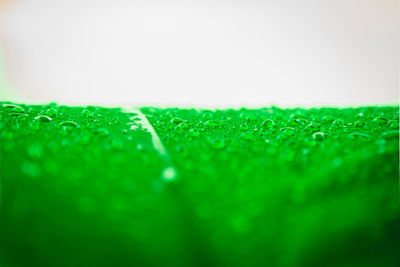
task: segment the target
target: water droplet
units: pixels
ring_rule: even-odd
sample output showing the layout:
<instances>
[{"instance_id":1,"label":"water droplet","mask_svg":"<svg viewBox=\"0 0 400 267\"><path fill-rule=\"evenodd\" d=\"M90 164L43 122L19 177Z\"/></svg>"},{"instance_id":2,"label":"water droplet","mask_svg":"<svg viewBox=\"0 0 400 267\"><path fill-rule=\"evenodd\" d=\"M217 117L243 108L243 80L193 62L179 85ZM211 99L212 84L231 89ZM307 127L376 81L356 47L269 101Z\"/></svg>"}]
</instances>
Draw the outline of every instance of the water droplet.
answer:
<instances>
[{"instance_id":1,"label":"water droplet","mask_svg":"<svg viewBox=\"0 0 400 267\"><path fill-rule=\"evenodd\" d=\"M190 129L189 131L189 135L193 137L196 137L200 135L200 132L195 129Z\"/></svg>"},{"instance_id":2,"label":"water droplet","mask_svg":"<svg viewBox=\"0 0 400 267\"><path fill-rule=\"evenodd\" d=\"M242 134L241 133L240 138L243 140L251 141L254 140L254 135L249 132L247 132Z\"/></svg>"},{"instance_id":3,"label":"water droplet","mask_svg":"<svg viewBox=\"0 0 400 267\"><path fill-rule=\"evenodd\" d=\"M22 163L21 168L22 173L32 178L38 178L42 173L42 171L39 165L33 162L27 161L26 161Z\"/></svg>"},{"instance_id":4,"label":"water droplet","mask_svg":"<svg viewBox=\"0 0 400 267\"><path fill-rule=\"evenodd\" d=\"M177 179L177 172L174 167L168 167L163 170L161 175L163 180L168 181L172 181Z\"/></svg>"},{"instance_id":5,"label":"water droplet","mask_svg":"<svg viewBox=\"0 0 400 267\"><path fill-rule=\"evenodd\" d=\"M275 126L275 122L274 121L270 119L267 119L263 121L261 125L262 128L265 129L269 129L274 127Z\"/></svg>"},{"instance_id":6,"label":"water droplet","mask_svg":"<svg viewBox=\"0 0 400 267\"><path fill-rule=\"evenodd\" d=\"M119 150L123 148L123 143L121 141L117 139L113 139L111 142L111 148L118 150Z\"/></svg>"},{"instance_id":7,"label":"water droplet","mask_svg":"<svg viewBox=\"0 0 400 267\"><path fill-rule=\"evenodd\" d=\"M335 119L337 120L334 120L332 124L337 127L340 127L344 125L346 123L344 121L340 119Z\"/></svg>"},{"instance_id":8,"label":"water droplet","mask_svg":"<svg viewBox=\"0 0 400 267\"><path fill-rule=\"evenodd\" d=\"M293 119L304 118L304 115L299 112L295 113L294 113L290 115L290 118Z\"/></svg>"},{"instance_id":9,"label":"water droplet","mask_svg":"<svg viewBox=\"0 0 400 267\"><path fill-rule=\"evenodd\" d=\"M57 115L57 110L53 108L50 108L46 110L45 113L47 116L54 117Z\"/></svg>"},{"instance_id":10,"label":"water droplet","mask_svg":"<svg viewBox=\"0 0 400 267\"><path fill-rule=\"evenodd\" d=\"M38 158L42 157L43 153L43 149L41 145L39 144L31 144L27 149L28 155L33 158Z\"/></svg>"},{"instance_id":11,"label":"water droplet","mask_svg":"<svg viewBox=\"0 0 400 267\"><path fill-rule=\"evenodd\" d=\"M24 113L25 111L22 107L14 104L2 104L2 107L5 109L11 111L9 112L20 113Z\"/></svg>"},{"instance_id":12,"label":"water droplet","mask_svg":"<svg viewBox=\"0 0 400 267\"><path fill-rule=\"evenodd\" d=\"M294 135L295 131L295 129L291 127L284 127L280 129L280 130L283 134L287 136L291 136Z\"/></svg>"},{"instance_id":13,"label":"water droplet","mask_svg":"<svg viewBox=\"0 0 400 267\"><path fill-rule=\"evenodd\" d=\"M246 131L250 128L249 127L246 123L244 123L240 125L240 130L245 131Z\"/></svg>"},{"instance_id":14,"label":"water droplet","mask_svg":"<svg viewBox=\"0 0 400 267\"><path fill-rule=\"evenodd\" d=\"M62 126L69 127L77 128L78 126L78 124L72 121L63 121L65 122L62 122L58 125Z\"/></svg>"},{"instance_id":15,"label":"water droplet","mask_svg":"<svg viewBox=\"0 0 400 267\"><path fill-rule=\"evenodd\" d=\"M219 122L215 120L207 120L204 125L208 127L215 127L219 126Z\"/></svg>"},{"instance_id":16,"label":"water droplet","mask_svg":"<svg viewBox=\"0 0 400 267\"><path fill-rule=\"evenodd\" d=\"M217 149L221 149L225 147L225 141L222 139L210 139L212 138L208 139L209 142L212 148Z\"/></svg>"},{"instance_id":17,"label":"water droplet","mask_svg":"<svg viewBox=\"0 0 400 267\"><path fill-rule=\"evenodd\" d=\"M391 130L393 131L388 131L383 133L382 136L382 138L387 139L398 139L399 137L399 131L397 130Z\"/></svg>"},{"instance_id":18,"label":"water droplet","mask_svg":"<svg viewBox=\"0 0 400 267\"><path fill-rule=\"evenodd\" d=\"M387 123L387 119L383 117L377 117L373 119L373 122L376 124L381 126L386 124Z\"/></svg>"},{"instance_id":19,"label":"water droplet","mask_svg":"<svg viewBox=\"0 0 400 267\"><path fill-rule=\"evenodd\" d=\"M174 133L181 134L182 134L184 130L180 125L179 123L179 125L175 127L174 131L176 132Z\"/></svg>"},{"instance_id":20,"label":"water droplet","mask_svg":"<svg viewBox=\"0 0 400 267\"><path fill-rule=\"evenodd\" d=\"M40 124L39 120L34 120L29 123L29 128L33 130L38 130L40 128Z\"/></svg>"},{"instance_id":21,"label":"water droplet","mask_svg":"<svg viewBox=\"0 0 400 267\"><path fill-rule=\"evenodd\" d=\"M397 120L391 120L388 122L388 126L393 129L399 128L399 121Z\"/></svg>"},{"instance_id":22,"label":"water droplet","mask_svg":"<svg viewBox=\"0 0 400 267\"><path fill-rule=\"evenodd\" d=\"M324 117L323 115L322 122L326 123L330 123L334 121L334 117L330 115L325 115Z\"/></svg>"},{"instance_id":23,"label":"water droplet","mask_svg":"<svg viewBox=\"0 0 400 267\"><path fill-rule=\"evenodd\" d=\"M358 119L355 123L354 121L354 126L357 127L362 127L366 124L365 123L359 120Z\"/></svg>"},{"instance_id":24,"label":"water droplet","mask_svg":"<svg viewBox=\"0 0 400 267\"><path fill-rule=\"evenodd\" d=\"M184 120L180 118L176 117L172 119L171 122L171 123L175 124L179 124L183 122L184 122Z\"/></svg>"},{"instance_id":25,"label":"water droplet","mask_svg":"<svg viewBox=\"0 0 400 267\"><path fill-rule=\"evenodd\" d=\"M315 140L320 141L324 139L326 135L325 133L321 132L317 132L312 135L312 136Z\"/></svg>"},{"instance_id":26,"label":"water droplet","mask_svg":"<svg viewBox=\"0 0 400 267\"><path fill-rule=\"evenodd\" d=\"M105 137L109 136L110 133L108 129L104 128L100 128L95 132L100 136Z\"/></svg>"},{"instance_id":27,"label":"water droplet","mask_svg":"<svg viewBox=\"0 0 400 267\"><path fill-rule=\"evenodd\" d=\"M353 133L348 134L348 137L351 139L369 139L370 137L370 135L362 133L353 132Z\"/></svg>"},{"instance_id":28,"label":"water droplet","mask_svg":"<svg viewBox=\"0 0 400 267\"><path fill-rule=\"evenodd\" d=\"M48 116L44 115L38 115L40 116L36 116L34 119L39 121L42 122L47 122L45 123L50 122L52 121L52 118Z\"/></svg>"}]
</instances>

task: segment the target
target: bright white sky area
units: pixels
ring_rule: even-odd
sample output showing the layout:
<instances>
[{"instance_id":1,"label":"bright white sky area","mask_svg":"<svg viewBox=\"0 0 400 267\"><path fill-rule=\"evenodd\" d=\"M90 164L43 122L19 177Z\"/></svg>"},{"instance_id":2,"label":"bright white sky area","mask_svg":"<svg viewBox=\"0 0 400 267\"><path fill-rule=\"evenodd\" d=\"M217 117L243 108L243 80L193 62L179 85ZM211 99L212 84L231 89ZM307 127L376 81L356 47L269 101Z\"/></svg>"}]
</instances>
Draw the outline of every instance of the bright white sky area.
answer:
<instances>
[{"instance_id":1,"label":"bright white sky area","mask_svg":"<svg viewBox=\"0 0 400 267\"><path fill-rule=\"evenodd\" d=\"M1 0L0 27L2 78L2 100L20 99L39 103L53 101L68 104L195 106L223 107L276 105L287 106L356 105L398 103L399 95L400 33L400 0L390 0L194 0L190 1L152 0L5 0Z\"/></svg>"}]
</instances>

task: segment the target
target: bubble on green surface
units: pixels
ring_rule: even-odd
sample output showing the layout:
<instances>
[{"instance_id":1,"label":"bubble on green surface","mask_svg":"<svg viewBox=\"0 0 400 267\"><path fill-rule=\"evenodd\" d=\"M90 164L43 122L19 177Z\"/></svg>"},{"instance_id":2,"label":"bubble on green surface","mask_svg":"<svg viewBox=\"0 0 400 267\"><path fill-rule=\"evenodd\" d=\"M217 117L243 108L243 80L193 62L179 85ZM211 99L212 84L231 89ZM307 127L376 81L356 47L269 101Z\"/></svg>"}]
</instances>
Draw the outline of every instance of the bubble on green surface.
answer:
<instances>
[{"instance_id":1,"label":"bubble on green surface","mask_svg":"<svg viewBox=\"0 0 400 267\"><path fill-rule=\"evenodd\" d=\"M121 150L123 148L123 144L121 140L117 139L112 139L111 142L111 148L115 149L116 150Z\"/></svg>"},{"instance_id":2,"label":"bubble on green surface","mask_svg":"<svg viewBox=\"0 0 400 267\"><path fill-rule=\"evenodd\" d=\"M383 117L376 117L371 121L374 123L380 126L382 126L386 124L387 123L387 119Z\"/></svg>"},{"instance_id":3,"label":"bubble on green surface","mask_svg":"<svg viewBox=\"0 0 400 267\"><path fill-rule=\"evenodd\" d=\"M29 123L29 128L32 130L38 130L40 127L40 121L38 120L34 120Z\"/></svg>"},{"instance_id":4,"label":"bubble on green surface","mask_svg":"<svg viewBox=\"0 0 400 267\"><path fill-rule=\"evenodd\" d=\"M219 126L219 122L215 120L207 120L204 124L205 126L210 127L215 127Z\"/></svg>"},{"instance_id":5,"label":"bubble on green surface","mask_svg":"<svg viewBox=\"0 0 400 267\"><path fill-rule=\"evenodd\" d=\"M179 124L183 122L184 122L184 120L180 118L176 117L172 119L171 122L171 123L175 124Z\"/></svg>"},{"instance_id":6,"label":"bubble on green surface","mask_svg":"<svg viewBox=\"0 0 400 267\"><path fill-rule=\"evenodd\" d=\"M40 121L40 122L44 122L47 123L52 121L52 118L48 116L44 115L39 115L37 116L33 119Z\"/></svg>"},{"instance_id":7,"label":"bubble on green surface","mask_svg":"<svg viewBox=\"0 0 400 267\"><path fill-rule=\"evenodd\" d=\"M382 134L382 138L387 139L398 139L399 137L399 130L394 130L390 131L387 131Z\"/></svg>"},{"instance_id":8,"label":"bubble on green surface","mask_svg":"<svg viewBox=\"0 0 400 267\"><path fill-rule=\"evenodd\" d=\"M52 117L56 117L58 112L57 111L55 108L48 108L45 112L46 115Z\"/></svg>"},{"instance_id":9,"label":"bubble on green surface","mask_svg":"<svg viewBox=\"0 0 400 267\"><path fill-rule=\"evenodd\" d=\"M102 137L106 137L110 135L110 131L108 129L104 128L99 128L98 130L97 128L96 134L97 134Z\"/></svg>"},{"instance_id":10,"label":"bubble on green surface","mask_svg":"<svg viewBox=\"0 0 400 267\"><path fill-rule=\"evenodd\" d=\"M182 134L184 132L184 128L181 127L181 124L180 124L176 126L174 130L175 133L178 134Z\"/></svg>"},{"instance_id":11,"label":"bubble on green surface","mask_svg":"<svg viewBox=\"0 0 400 267\"><path fill-rule=\"evenodd\" d=\"M22 173L32 178L37 178L42 175L42 170L38 164L34 162L30 161L24 161L21 165L21 169Z\"/></svg>"},{"instance_id":12,"label":"bubble on green surface","mask_svg":"<svg viewBox=\"0 0 400 267\"><path fill-rule=\"evenodd\" d=\"M41 158L43 155L43 147L39 144L33 144L29 146L28 145L27 151L28 155L33 158Z\"/></svg>"},{"instance_id":13,"label":"bubble on green surface","mask_svg":"<svg viewBox=\"0 0 400 267\"><path fill-rule=\"evenodd\" d=\"M185 129L189 127L189 123L185 121L180 123L177 125L183 129Z\"/></svg>"},{"instance_id":14,"label":"bubble on green surface","mask_svg":"<svg viewBox=\"0 0 400 267\"><path fill-rule=\"evenodd\" d=\"M274 127L276 123L271 119L267 119L263 121L261 125L262 128L265 129L270 129Z\"/></svg>"},{"instance_id":15,"label":"bubble on green surface","mask_svg":"<svg viewBox=\"0 0 400 267\"><path fill-rule=\"evenodd\" d=\"M59 125L63 127L65 126L66 127L78 128L78 124L73 121L63 121L65 122L61 122Z\"/></svg>"},{"instance_id":16,"label":"bubble on green surface","mask_svg":"<svg viewBox=\"0 0 400 267\"><path fill-rule=\"evenodd\" d=\"M190 129L189 131L189 135L193 137L196 137L200 135L200 132L198 130L194 129Z\"/></svg>"},{"instance_id":17,"label":"bubble on green surface","mask_svg":"<svg viewBox=\"0 0 400 267\"><path fill-rule=\"evenodd\" d=\"M388 122L388 126L393 129L399 128L399 121L397 120L391 120L389 121Z\"/></svg>"},{"instance_id":18,"label":"bubble on green surface","mask_svg":"<svg viewBox=\"0 0 400 267\"><path fill-rule=\"evenodd\" d=\"M240 123L240 130L245 131L246 131L250 128L249 127L246 123L242 123L241 125Z\"/></svg>"},{"instance_id":19,"label":"bubble on green surface","mask_svg":"<svg viewBox=\"0 0 400 267\"><path fill-rule=\"evenodd\" d=\"M308 123L308 121L304 118L299 118L295 119L296 124L302 126L307 125Z\"/></svg>"},{"instance_id":20,"label":"bubble on green surface","mask_svg":"<svg viewBox=\"0 0 400 267\"><path fill-rule=\"evenodd\" d=\"M359 120L358 120L354 122L354 126L357 127L362 127L366 124L365 123Z\"/></svg>"},{"instance_id":21,"label":"bubble on green surface","mask_svg":"<svg viewBox=\"0 0 400 267\"><path fill-rule=\"evenodd\" d=\"M344 125L346 123L341 119L338 119L334 120L332 124L337 127L340 127Z\"/></svg>"},{"instance_id":22,"label":"bubble on green surface","mask_svg":"<svg viewBox=\"0 0 400 267\"><path fill-rule=\"evenodd\" d=\"M330 115L326 115L322 117L322 122L326 123L330 123L334 121L334 117Z\"/></svg>"},{"instance_id":23,"label":"bubble on green surface","mask_svg":"<svg viewBox=\"0 0 400 267\"><path fill-rule=\"evenodd\" d=\"M13 104L2 104L2 107L6 110L11 111L9 112L19 113L23 113L25 112L24 108L21 107L21 106Z\"/></svg>"},{"instance_id":24,"label":"bubble on green surface","mask_svg":"<svg viewBox=\"0 0 400 267\"><path fill-rule=\"evenodd\" d=\"M363 133L353 132L349 134L348 133L348 137L351 139L369 139L371 136L367 134Z\"/></svg>"},{"instance_id":25,"label":"bubble on green surface","mask_svg":"<svg viewBox=\"0 0 400 267\"><path fill-rule=\"evenodd\" d=\"M173 167L168 167L164 169L163 170L161 176L163 180L168 181L172 181L177 179L177 172L175 168Z\"/></svg>"},{"instance_id":26,"label":"bubble on green surface","mask_svg":"<svg viewBox=\"0 0 400 267\"><path fill-rule=\"evenodd\" d=\"M313 133L312 137L316 140L319 141L323 140L325 138L326 134L323 132L315 132L317 133Z\"/></svg>"},{"instance_id":27,"label":"bubble on green surface","mask_svg":"<svg viewBox=\"0 0 400 267\"><path fill-rule=\"evenodd\" d=\"M294 119L303 118L305 117L302 113L298 112L294 113L293 112L290 116L290 119Z\"/></svg>"},{"instance_id":28,"label":"bubble on green surface","mask_svg":"<svg viewBox=\"0 0 400 267\"><path fill-rule=\"evenodd\" d=\"M251 141L255 139L254 135L249 132L246 132L242 134L241 133L240 137L242 140Z\"/></svg>"},{"instance_id":29,"label":"bubble on green surface","mask_svg":"<svg viewBox=\"0 0 400 267\"><path fill-rule=\"evenodd\" d=\"M144 148L143 144L139 143L136 145L136 150L141 151L145 150L144 149Z\"/></svg>"},{"instance_id":30,"label":"bubble on green surface","mask_svg":"<svg viewBox=\"0 0 400 267\"><path fill-rule=\"evenodd\" d=\"M295 129L291 127L284 127L279 130L285 135L288 136L293 136L295 133Z\"/></svg>"}]
</instances>

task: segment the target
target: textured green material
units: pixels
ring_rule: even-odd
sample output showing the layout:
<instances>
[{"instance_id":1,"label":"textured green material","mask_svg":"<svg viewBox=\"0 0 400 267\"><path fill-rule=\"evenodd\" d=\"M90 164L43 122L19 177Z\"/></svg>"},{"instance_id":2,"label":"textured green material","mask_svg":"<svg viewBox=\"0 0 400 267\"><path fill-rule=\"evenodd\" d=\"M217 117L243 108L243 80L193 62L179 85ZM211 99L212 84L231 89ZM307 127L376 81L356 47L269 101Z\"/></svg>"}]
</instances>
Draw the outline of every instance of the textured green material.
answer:
<instances>
[{"instance_id":1,"label":"textured green material","mask_svg":"<svg viewBox=\"0 0 400 267\"><path fill-rule=\"evenodd\" d=\"M154 147L151 134L143 129L134 113L124 113L119 109L68 107L54 104L35 106L0 103L1 159L0 266L308 266L399 266L400 235L399 176L399 107L384 107L300 109L281 109L275 108L228 110L162 109L142 108L169 154L171 166Z\"/></svg>"}]
</instances>

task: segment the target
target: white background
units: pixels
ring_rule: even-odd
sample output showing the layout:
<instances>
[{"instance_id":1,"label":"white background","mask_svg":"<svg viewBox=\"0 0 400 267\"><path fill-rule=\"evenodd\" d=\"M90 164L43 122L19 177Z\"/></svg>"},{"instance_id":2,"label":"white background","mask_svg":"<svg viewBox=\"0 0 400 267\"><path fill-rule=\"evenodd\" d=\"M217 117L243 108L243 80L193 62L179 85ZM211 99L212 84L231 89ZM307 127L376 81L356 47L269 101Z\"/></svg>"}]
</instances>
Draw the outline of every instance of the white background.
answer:
<instances>
[{"instance_id":1,"label":"white background","mask_svg":"<svg viewBox=\"0 0 400 267\"><path fill-rule=\"evenodd\" d=\"M249 0L231 1L212 0L194 1L146 0L140 1L114 0L9 0L3 3L0 13L0 32L3 70L1 79L24 101L37 102L55 101L68 104L210 106L214 107L229 106L293 105L308 106L334 105L338 106L391 103L397 103L399 96L400 29L400 0ZM12 100L13 96L3 88L2 97Z\"/></svg>"}]
</instances>

